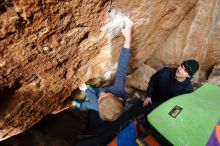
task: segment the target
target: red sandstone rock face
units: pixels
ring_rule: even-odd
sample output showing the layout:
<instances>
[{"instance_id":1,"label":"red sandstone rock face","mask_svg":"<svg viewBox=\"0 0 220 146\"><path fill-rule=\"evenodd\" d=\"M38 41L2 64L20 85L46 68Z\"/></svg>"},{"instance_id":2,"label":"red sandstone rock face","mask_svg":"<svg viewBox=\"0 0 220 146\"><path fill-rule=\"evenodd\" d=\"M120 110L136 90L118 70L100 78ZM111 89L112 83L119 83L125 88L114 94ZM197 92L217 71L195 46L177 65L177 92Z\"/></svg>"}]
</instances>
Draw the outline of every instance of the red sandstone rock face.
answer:
<instances>
[{"instance_id":1,"label":"red sandstone rock face","mask_svg":"<svg viewBox=\"0 0 220 146\"><path fill-rule=\"evenodd\" d=\"M219 86L220 86L220 64L216 64L212 69L211 73L208 79L208 83L213 84Z\"/></svg>"},{"instance_id":2,"label":"red sandstone rock face","mask_svg":"<svg viewBox=\"0 0 220 146\"><path fill-rule=\"evenodd\" d=\"M140 66L136 71L131 74L127 76L126 81L126 85L127 87L131 87L142 91L146 91L147 89L148 83L150 79L150 78L156 71L155 69L151 68L151 67L144 64Z\"/></svg>"},{"instance_id":3,"label":"red sandstone rock face","mask_svg":"<svg viewBox=\"0 0 220 146\"><path fill-rule=\"evenodd\" d=\"M166 66L175 66L179 64L184 60L193 58L199 61L201 66L200 71L200 80L205 80L206 73L212 66L220 61L220 32L219 34L220 26L220 0L199 0L196 6L186 15L184 19L166 40L160 45L146 63L157 69Z\"/></svg>"},{"instance_id":4,"label":"red sandstone rock face","mask_svg":"<svg viewBox=\"0 0 220 146\"><path fill-rule=\"evenodd\" d=\"M19 133L25 130L37 122L47 114L54 110L61 101L68 97L73 89L78 87L84 78L82 73L79 72L80 68L84 66L99 53L100 48L105 40L98 39L93 42L88 39L94 37L100 33L100 28L105 21L108 8L109 1L101 1L97 0L85 1L40 1L1 1L1 7L4 11L1 9L0 20L1 27L0 28L0 79L1 100L0 111L0 140Z\"/></svg>"},{"instance_id":5,"label":"red sandstone rock face","mask_svg":"<svg viewBox=\"0 0 220 146\"><path fill-rule=\"evenodd\" d=\"M0 107L0 139L2 140L25 130L33 125L46 115L55 110L62 101L69 96L72 90L77 88L81 83L96 77L101 77L107 72L112 72L115 68L115 64L118 58L119 48L123 41L122 37L113 37L113 41L107 37L108 33L103 36L104 27L108 22L108 11L110 7L110 0L73 0L53 1L49 0L43 1L39 0L35 1L6 1L2 0L0 4L0 91L1 98ZM164 65L171 65L175 66L186 58L194 57L199 60L204 71L216 62L219 56L219 35L219 1L215 0L210 1L206 0L187 0L123 0L113 1L112 6L116 11L128 16L134 23L132 48L131 71L146 62L151 66L158 68Z\"/></svg>"}]
</instances>

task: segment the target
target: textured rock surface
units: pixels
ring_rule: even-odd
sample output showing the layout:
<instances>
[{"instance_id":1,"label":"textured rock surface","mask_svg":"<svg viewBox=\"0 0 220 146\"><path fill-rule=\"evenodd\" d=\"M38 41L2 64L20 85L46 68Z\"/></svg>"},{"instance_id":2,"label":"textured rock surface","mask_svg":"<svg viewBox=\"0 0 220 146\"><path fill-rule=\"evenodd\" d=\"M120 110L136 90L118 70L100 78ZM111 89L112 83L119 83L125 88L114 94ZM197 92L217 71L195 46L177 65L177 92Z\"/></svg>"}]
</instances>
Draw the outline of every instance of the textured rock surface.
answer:
<instances>
[{"instance_id":1,"label":"textured rock surface","mask_svg":"<svg viewBox=\"0 0 220 146\"><path fill-rule=\"evenodd\" d=\"M0 75L1 79L0 84L1 89L0 122L0 138L6 138L23 131L34 124L57 107L60 102L70 95L71 91L79 85L85 77L80 72L80 68L86 65L90 67L91 72L95 74L92 70L94 67L89 65L88 61L94 58L99 52L101 47L105 41L98 38L92 41L100 31L100 28L105 21L105 17L108 7L108 1L40 1L1 1L1 7L5 7L5 11L1 11L0 20L1 27L0 32L0 52L1 56L0 58L1 66ZM97 68L96 72L99 73ZM93 19L95 21L89 21Z\"/></svg>"},{"instance_id":2,"label":"textured rock surface","mask_svg":"<svg viewBox=\"0 0 220 146\"><path fill-rule=\"evenodd\" d=\"M133 73L127 76L126 81L126 86L128 87L132 87L136 89L143 90L141 91L146 91L147 87L149 81L151 76L156 72L156 70L152 68L151 67L144 64L142 65Z\"/></svg>"},{"instance_id":3,"label":"textured rock surface","mask_svg":"<svg viewBox=\"0 0 220 146\"><path fill-rule=\"evenodd\" d=\"M197 4L187 15L184 19L161 46L157 48L153 55L149 59L146 63L157 69L166 66L175 66L179 64L184 60L193 58L198 60L200 62L201 68L200 70L201 72L200 80L204 80L206 72L215 64L220 62L220 32L219 34L220 28L220 0L199 0Z\"/></svg>"},{"instance_id":4,"label":"textured rock surface","mask_svg":"<svg viewBox=\"0 0 220 146\"><path fill-rule=\"evenodd\" d=\"M4 139L21 132L27 129L36 123L42 118L56 109L61 102L70 95L72 90L77 88L81 83L97 77L103 76L107 72L112 72L115 68L123 38L120 36L111 40L103 35L102 28L106 25L110 6L110 0L76 0L50 1L52 0L11 1L1 0L0 5L0 94L0 140ZM211 65L217 62L219 55L219 1L217 0L150 0L120 0L112 2L112 7L131 18L134 22L132 60L131 58L130 70L136 69L148 59L147 63L157 69L164 65L170 65L175 66L185 58L196 57L203 66L204 73Z\"/></svg>"},{"instance_id":5,"label":"textured rock surface","mask_svg":"<svg viewBox=\"0 0 220 146\"><path fill-rule=\"evenodd\" d=\"M220 64L216 64L213 68L210 75L208 79L208 83L214 84L215 85L220 86Z\"/></svg>"}]
</instances>

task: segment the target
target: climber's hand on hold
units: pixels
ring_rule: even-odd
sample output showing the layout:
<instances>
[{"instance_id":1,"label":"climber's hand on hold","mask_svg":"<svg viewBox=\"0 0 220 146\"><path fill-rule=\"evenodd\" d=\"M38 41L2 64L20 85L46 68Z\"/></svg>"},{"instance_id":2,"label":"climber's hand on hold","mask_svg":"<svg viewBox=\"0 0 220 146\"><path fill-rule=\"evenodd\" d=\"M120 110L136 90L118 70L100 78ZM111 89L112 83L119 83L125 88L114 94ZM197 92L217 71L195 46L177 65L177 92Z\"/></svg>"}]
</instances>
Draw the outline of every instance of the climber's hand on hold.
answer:
<instances>
[{"instance_id":1,"label":"climber's hand on hold","mask_svg":"<svg viewBox=\"0 0 220 146\"><path fill-rule=\"evenodd\" d=\"M82 91L85 91L87 88L86 84L84 83L78 88Z\"/></svg>"},{"instance_id":2,"label":"climber's hand on hold","mask_svg":"<svg viewBox=\"0 0 220 146\"><path fill-rule=\"evenodd\" d=\"M131 46L131 34L133 23L130 19L126 17L125 20L124 29L123 27L121 31L125 39L124 46L124 48L130 48Z\"/></svg>"}]
</instances>

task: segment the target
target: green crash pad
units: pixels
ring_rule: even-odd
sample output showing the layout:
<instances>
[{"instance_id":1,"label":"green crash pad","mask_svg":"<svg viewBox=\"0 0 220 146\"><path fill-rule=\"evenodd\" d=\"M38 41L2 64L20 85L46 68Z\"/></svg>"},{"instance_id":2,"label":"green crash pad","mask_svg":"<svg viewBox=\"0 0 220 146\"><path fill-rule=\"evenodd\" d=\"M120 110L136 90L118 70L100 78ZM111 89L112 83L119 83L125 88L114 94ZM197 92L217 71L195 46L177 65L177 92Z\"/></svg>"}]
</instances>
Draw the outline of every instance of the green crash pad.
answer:
<instances>
[{"instance_id":1,"label":"green crash pad","mask_svg":"<svg viewBox=\"0 0 220 146\"><path fill-rule=\"evenodd\" d=\"M162 135L171 143L176 146L205 146L216 124L220 117L220 87L215 86L210 84L205 84L193 92L188 94L184 94L173 98L165 102L152 111L148 116L148 120L151 125ZM174 118L168 114L176 105L182 108L181 112Z\"/></svg>"}]
</instances>

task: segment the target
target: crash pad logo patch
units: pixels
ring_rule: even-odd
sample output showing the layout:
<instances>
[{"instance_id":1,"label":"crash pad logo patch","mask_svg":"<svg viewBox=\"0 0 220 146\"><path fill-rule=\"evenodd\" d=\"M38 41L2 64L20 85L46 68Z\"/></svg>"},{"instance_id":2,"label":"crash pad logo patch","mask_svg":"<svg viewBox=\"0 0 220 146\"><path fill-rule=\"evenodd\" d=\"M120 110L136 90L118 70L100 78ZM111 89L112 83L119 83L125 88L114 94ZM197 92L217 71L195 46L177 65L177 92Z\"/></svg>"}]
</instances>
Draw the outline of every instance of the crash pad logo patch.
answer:
<instances>
[{"instance_id":1,"label":"crash pad logo patch","mask_svg":"<svg viewBox=\"0 0 220 146\"><path fill-rule=\"evenodd\" d=\"M176 118L178 114L182 111L183 108L177 105L169 112L169 115L174 118Z\"/></svg>"}]
</instances>

